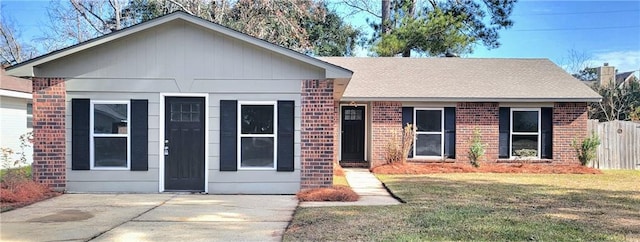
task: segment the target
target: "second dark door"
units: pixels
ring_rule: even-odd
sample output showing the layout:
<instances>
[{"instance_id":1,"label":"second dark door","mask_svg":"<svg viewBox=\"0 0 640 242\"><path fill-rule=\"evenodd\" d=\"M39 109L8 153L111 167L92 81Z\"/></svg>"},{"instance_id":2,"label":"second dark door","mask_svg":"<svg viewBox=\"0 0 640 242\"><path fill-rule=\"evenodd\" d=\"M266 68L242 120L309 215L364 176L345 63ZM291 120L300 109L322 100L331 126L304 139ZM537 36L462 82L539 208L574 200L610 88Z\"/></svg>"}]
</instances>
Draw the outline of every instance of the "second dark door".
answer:
<instances>
[{"instance_id":1,"label":"second dark door","mask_svg":"<svg viewBox=\"0 0 640 242\"><path fill-rule=\"evenodd\" d=\"M204 98L196 97L166 97L165 102L165 138L164 142L165 172L165 190L184 191L204 191L205 161L205 127L204 123L205 117L205 107Z\"/></svg>"},{"instance_id":2,"label":"second dark door","mask_svg":"<svg viewBox=\"0 0 640 242\"><path fill-rule=\"evenodd\" d=\"M343 106L341 111L342 113L342 117L341 156L341 161L351 161L360 162L364 161L365 139L365 107L361 106L356 107L352 106Z\"/></svg>"}]
</instances>

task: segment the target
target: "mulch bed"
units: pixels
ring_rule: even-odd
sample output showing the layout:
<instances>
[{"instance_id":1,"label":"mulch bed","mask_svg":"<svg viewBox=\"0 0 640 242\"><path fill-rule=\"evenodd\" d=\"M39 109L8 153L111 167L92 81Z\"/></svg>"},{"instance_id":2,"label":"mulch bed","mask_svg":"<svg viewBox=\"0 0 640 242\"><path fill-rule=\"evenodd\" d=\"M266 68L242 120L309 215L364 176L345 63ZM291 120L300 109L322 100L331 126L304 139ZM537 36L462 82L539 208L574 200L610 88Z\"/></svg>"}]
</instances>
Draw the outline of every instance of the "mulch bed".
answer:
<instances>
[{"instance_id":1,"label":"mulch bed","mask_svg":"<svg viewBox=\"0 0 640 242\"><path fill-rule=\"evenodd\" d=\"M603 174L600 170L593 168L577 165L559 165L537 164L481 164L479 168L475 168L469 164L447 163L419 164L407 163L405 164L389 164L373 168L372 171L377 174L424 174L447 173L521 173L544 174Z\"/></svg>"},{"instance_id":2,"label":"mulch bed","mask_svg":"<svg viewBox=\"0 0 640 242\"><path fill-rule=\"evenodd\" d=\"M350 187L340 186L334 186L330 188L319 188L307 189L303 190L296 194L299 201L340 201L344 202L357 201L359 197Z\"/></svg>"},{"instance_id":3,"label":"mulch bed","mask_svg":"<svg viewBox=\"0 0 640 242\"><path fill-rule=\"evenodd\" d=\"M52 191L45 186L32 181L28 181L26 182L22 182L18 184L13 185L12 190L3 185L0 189L0 212L4 212L29 205L37 202L61 195L61 193L56 192Z\"/></svg>"}]
</instances>

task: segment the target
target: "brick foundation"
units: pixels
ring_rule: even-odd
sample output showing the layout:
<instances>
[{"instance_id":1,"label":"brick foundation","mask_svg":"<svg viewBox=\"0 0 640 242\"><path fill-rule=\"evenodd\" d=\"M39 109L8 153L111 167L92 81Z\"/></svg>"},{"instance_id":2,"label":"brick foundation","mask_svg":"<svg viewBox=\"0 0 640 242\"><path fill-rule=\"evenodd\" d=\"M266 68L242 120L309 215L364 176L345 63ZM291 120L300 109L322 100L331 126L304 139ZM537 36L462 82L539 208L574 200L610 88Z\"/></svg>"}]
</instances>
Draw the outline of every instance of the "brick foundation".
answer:
<instances>
[{"instance_id":1,"label":"brick foundation","mask_svg":"<svg viewBox=\"0 0 640 242\"><path fill-rule=\"evenodd\" d=\"M587 135L587 123L588 119L587 108L587 103L555 103L553 111L553 161L557 164L580 164L575 151L571 146L571 142L576 138L580 140L584 139Z\"/></svg>"},{"instance_id":2,"label":"brick foundation","mask_svg":"<svg viewBox=\"0 0 640 242\"><path fill-rule=\"evenodd\" d=\"M397 139L398 144L401 144L402 130L402 102L383 102L377 101L371 103L372 117L371 131L372 139L372 152L371 156L370 167L374 167L382 165L386 163L385 155L388 142L392 139Z\"/></svg>"},{"instance_id":3,"label":"brick foundation","mask_svg":"<svg viewBox=\"0 0 640 242\"><path fill-rule=\"evenodd\" d=\"M482 143L486 144L485 157L484 161L494 162L498 159L499 151L499 103L457 103L456 108L456 162L469 162L468 153L471 139L475 128L480 130L482 138Z\"/></svg>"},{"instance_id":4,"label":"brick foundation","mask_svg":"<svg viewBox=\"0 0 640 242\"><path fill-rule=\"evenodd\" d=\"M64 79L44 78L33 78L33 127L34 133L33 148L34 152L33 157L32 174L35 181L46 185L55 190L64 191L66 186L66 177L65 154L66 150L65 131L66 93Z\"/></svg>"},{"instance_id":5,"label":"brick foundation","mask_svg":"<svg viewBox=\"0 0 640 242\"><path fill-rule=\"evenodd\" d=\"M309 188L328 187L332 186L333 176L334 146L336 142L335 135L335 128L334 124L336 119L333 94L333 80L307 80L302 83L301 121L301 189Z\"/></svg>"}]
</instances>

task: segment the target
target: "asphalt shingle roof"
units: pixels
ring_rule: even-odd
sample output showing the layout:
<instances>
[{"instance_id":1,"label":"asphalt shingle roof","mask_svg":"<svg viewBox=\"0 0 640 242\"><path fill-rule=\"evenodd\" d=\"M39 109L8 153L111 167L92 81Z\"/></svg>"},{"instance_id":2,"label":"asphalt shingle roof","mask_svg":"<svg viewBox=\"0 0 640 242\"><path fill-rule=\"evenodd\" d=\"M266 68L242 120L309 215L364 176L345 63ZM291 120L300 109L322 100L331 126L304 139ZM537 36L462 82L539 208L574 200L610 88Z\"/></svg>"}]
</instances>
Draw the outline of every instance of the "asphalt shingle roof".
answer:
<instances>
[{"instance_id":1,"label":"asphalt shingle roof","mask_svg":"<svg viewBox=\"0 0 640 242\"><path fill-rule=\"evenodd\" d=\"M597 101L601 98L598 94L547 59L487 59L465 58L403 58L389 57L385 58L357 57L326 57L320 59L339 66L352 70L354 74L343 96L343 100L375 100L474 101L523 101L527 102L540 101Z\"/></svg>"}]
</instances>

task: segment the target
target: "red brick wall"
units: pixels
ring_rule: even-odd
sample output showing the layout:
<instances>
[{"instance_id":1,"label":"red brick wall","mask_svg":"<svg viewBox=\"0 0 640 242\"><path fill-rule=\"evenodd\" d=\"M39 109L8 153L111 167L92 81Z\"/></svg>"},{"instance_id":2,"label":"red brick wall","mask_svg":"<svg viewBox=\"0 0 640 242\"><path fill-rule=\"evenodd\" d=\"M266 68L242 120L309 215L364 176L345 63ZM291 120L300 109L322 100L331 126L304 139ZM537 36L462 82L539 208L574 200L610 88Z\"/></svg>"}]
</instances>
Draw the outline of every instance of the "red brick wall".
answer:
<instances>
[{"instance_id":1,"label":"red brick wall","mask_svg":"<svg viewBox=\"0 0 640 242\"><path fill-rule=\"evenodd\" d=\"M580 140L584 139L587 135L587 123L588 119L587 108L587 103L555 103L553 111L553 159L555 164L579 164L576 154L571 145L572 139L577 138Z\"/></svg>"},{"instance_id":2,"label":"red brick wall","mask_svg":"<svg viewBox=\"0 0 640 242\"><path fill-rule=\"evenodd\" d=\"M456 159L446 159L447 162L469 163L467 156L470 142L475 128L480 129L482 142L487 145L483 162L496 163L523 162L523 160L498 159L499 153L499 103L456 103ZM556 103L554 107L553 120L553 160L528 160L524 162L559 164L579 164L575 152L571 146L571 141L575 138L583 139L587 134L587 103ZM401 120L401 102L372 102L372 153L371 168L385 163L385 148L389 140L394 137L393 132L400 132ZM441 160L429 160L429 162L441 162ZM424 160L412 160L419 163Z\"/></svg>"},{"instance_id":3,"label":"red brick wall","mask_svg":"<svg viewBox=\"0 0 640 242\"><path fill-rule=\"evenodd\" d=\"M372 117L371 131L372 133L372 151L370 165L372 168L386 163L385 156L385 150L389 141L395 137L400 145L402 132L402 102L381 102L377 101L371 103Z\"/></svg>"},{"instance_id":4,"label":"red brick wall","mask_svg":"<svg viewBox=\"0 0 640 242\"><path fill-rule=\"evenodd\" d=\"M499 149L499 103L457 103L456 108L456 162L469 162L468 155L470 141L473 136L473 132L476 127L480 130L482 138L482 143L486 143L485 158L483 161L494 162L498 159Z\"/></svg>"},{"instance_id":5,"label":"red brick wall","mask_svg":"<svg viewBox=\"0 0 640 242\"><path fill-rule=\"evenodd\" d=\"M302 83L301 120L301 189L332 186L333 176L334 145L335 145L334 133L335 111L335 103L333 97L333 80L307 80Z\"/></svg>"},{"instance_id":6,"label":"red brick wall","mask_svg":"<svg viewBox=\"0 0 640 242\"><path fill-rule=\"evenodd\" d=\"M66 179L65 154L66 150L65 129L66 95L64 79L44 78L33 78L33 110L34 150L32 172L34 180L56 190L64 191L66 184Z\"/></svg>"}]
</instances>

